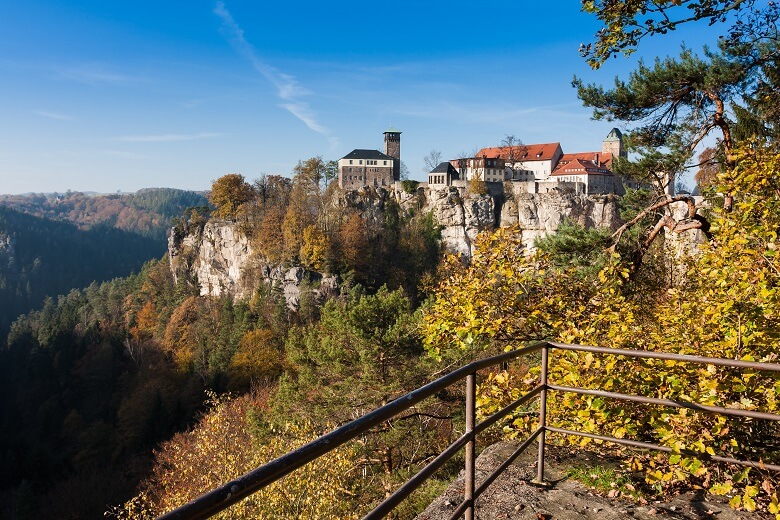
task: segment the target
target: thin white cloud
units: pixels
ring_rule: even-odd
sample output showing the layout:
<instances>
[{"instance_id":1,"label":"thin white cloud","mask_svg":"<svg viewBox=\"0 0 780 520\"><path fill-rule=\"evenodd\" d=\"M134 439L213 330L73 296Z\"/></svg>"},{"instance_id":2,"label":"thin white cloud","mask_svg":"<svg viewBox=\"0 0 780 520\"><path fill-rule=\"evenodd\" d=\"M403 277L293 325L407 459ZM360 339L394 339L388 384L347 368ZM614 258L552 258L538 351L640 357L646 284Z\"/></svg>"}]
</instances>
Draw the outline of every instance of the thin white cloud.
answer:
<instances>
[{"instance_id":1,"label":"thin white cloud","mask_svg":"<svg viewBox=\"0 0 780 520\"><path fill-rule=\"evenodd\" d=\"M415 117L450 120L472 123L499 123L509 120L517 120L535 114L544 114L545 118L550 117L560 117L569 119L589 116L585 112L569 109L567 104L529 107L521 107L474 104L458 104L447 102L439 102L422 105L409 105L396 107L395 111L402 114ZM536 117L541 120L541 115ZM576 108L575 104L570 108Z\"/></svg>"},{"instance_id":2,"label":"thin white cloud","mask_svg":"<svg viewBox=\"0 0 780 520\"><path fill-rule=\"evenodd\" d=\"M338 139L332 136L330 130L319 123L314 112L308 103L300 99L312 93L301 85L295 77L280 71L262 61L254 48L246 38L244 32L236 22L222 1L217 1L213 12L222 20L223 31L236 51L251 63L254 69L258 72L276 88L278 96L283 102L279 105L300 120L310 129L326 137L334 148L338 144Z\"/></svg>"},{"instance_id":3,"label":"thin white cloud","mask_svg":"<svg viewBox=\"0 0 780 520\"><path fill-rule=\"evenodd\" d=\"M100 64L84 64L76 66L57 69L57 76L61 78L91 85L104 84L122 84L141 83L147 81L146 79L118 73Z\"/></svg>"},{"instance_id":4,"label":"thin white cloud","mask_svg":"<svg viewBox=\"0 0 780 520\"><path fill-rule=\"evenodd\" d=\"M132 152L125 151L119 150L100 150L100 154L105 156L118 158L123 159L136 160L145 158L143 155Z\"/></svg>"},{"instance_id":5,"label":"thin white cloud","mask_svg":"<svg viewBox=\"0 0 780 520\"><path fill-rule=\"evenodd\" d=\"M125 142L173 142L190 141L218 137L225 134L217 133L203 132L205 133L189 134L159 134L145 135L125 136L116 138L115 140Z\"/></svg>"},{"instance_id":6,"label":"thin white cloud","mask_svg":"<svg viewBox=\"0 0 780 520\"><path fill-rule=\"evenodd\" d=\"M70 116L60 113L53 112L43 110L39 110L34 113L40 116L51 119L58 120L73 120L74 118Z\"/></svg>"}]
</instances>

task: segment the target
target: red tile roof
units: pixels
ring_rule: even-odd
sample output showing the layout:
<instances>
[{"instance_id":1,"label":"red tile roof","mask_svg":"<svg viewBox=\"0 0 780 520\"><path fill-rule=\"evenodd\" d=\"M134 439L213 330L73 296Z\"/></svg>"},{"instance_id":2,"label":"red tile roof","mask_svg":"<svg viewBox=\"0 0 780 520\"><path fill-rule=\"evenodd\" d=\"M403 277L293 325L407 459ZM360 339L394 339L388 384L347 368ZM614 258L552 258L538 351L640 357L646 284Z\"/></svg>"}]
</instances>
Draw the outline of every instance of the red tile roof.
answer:
<instances>
[{"instance_id":1,"label":"red tile roof","mask_svg":"<svg viewBox=\"0 0 780 520\"><path fill-rule=\"evenodd\" d=\"M577 159L590 161L604 168L611 169L612 161L613 158L611 153L598 152L594 151L595 152L585 152L565 154L562 155L560 162L569 161Z\"/></svg>"},{"instance_id":2,"label":"red tile roof","mask_svg":"<svg viewBox=\"0 0 780 520\"><path fill-rule=\"evenodd\" d=\"M513 156L519 161L540 161L551 160L555 155L557 150L560 150L560 142L551 143L522 145L518 145L511 147L506 146L502 147L490 147L481 149L477 152L476 157L499 158L508 159L511 151Z\"/></svg>"},{"instance_id":3,"label":"red tile roof","mask_svg":"<svg viewBox=\"0 0 780 520\"><path fill-rule=\"evenodd\" d=\"M601 162L599 156L599 163L596 163L595 158L593 154L565 154L551 174L551 176L573 175L591 174L589 175L612 175L611 171L606 167L605 163ZM588 155L590 159L578 157Z\"/></svg>"}]
</instances>

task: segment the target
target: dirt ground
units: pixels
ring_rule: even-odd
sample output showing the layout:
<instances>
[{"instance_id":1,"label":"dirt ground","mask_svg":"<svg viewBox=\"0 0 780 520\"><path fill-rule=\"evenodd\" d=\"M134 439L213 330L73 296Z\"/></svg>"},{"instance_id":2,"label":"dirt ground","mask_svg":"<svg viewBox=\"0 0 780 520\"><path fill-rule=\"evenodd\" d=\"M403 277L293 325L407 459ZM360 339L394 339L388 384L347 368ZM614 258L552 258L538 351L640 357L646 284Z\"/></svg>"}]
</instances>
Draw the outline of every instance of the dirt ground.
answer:
<instances>
[{"instance_id":1,"label":"dirt ground","mask_svg":"<svg viewBox=\"0 0 780 520\"><path fill-rule=\"evenodd\" d=\"M567 478L567 470L574 465L604 465L604 461L589 453L570 454L551 449L548 453L545 477L550 483L549 487L540 487L531 483L536 474L536 451L532 446L514 462L483 494L477 501L476 518L483 520L503 519L524 520L566 520L581 519L604 520L630 519L651 520L714 519L718 520L767 519L775 516L733 510L722 497L692 493L675 497L669 501L643 503L627 498L609 498L576 481ZM462 499L463 477L463 473L451 484L443 495L435 500L424 512L417 516L417 520L447 520ZM476 460L477 485L514 452L516 444L505 441L486 448Z\"/></svg>"}]
</instances>

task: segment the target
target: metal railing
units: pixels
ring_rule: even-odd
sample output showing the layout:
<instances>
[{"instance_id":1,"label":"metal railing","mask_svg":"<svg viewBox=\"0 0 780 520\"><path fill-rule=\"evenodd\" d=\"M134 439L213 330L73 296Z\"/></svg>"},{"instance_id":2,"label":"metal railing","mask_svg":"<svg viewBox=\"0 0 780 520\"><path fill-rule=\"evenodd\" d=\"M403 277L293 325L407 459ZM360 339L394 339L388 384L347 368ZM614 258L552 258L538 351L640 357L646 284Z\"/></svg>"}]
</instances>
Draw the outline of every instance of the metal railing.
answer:
<instances>
[{"instance_id":1,"label":"metal railing","mask_svg":"<svg viewBox=\"0 0 780 520\"><path fill-rule=\"evenodd\" d=\"M685 408L719 414L774 421L780 421L780 415L762 412L705 405L681 400L671 400L549 384L547 375L550 349L556 349L639 358L686 362L780 373L780 364L764 363L657 352L619 349L548 342L537 342L524 348L473 362L407 394L307 444L241 476L162 516L158 520L207 518L225 509L319 457L368 432L374 427L458 382L465 380L466 393L465 414L465 432L415 475L365 516L363 520L383 518L465 446L464 498L452 513L450 520L465 516L466 520L474 520L476 499L526 449L537 439L538 444L536 482L544 483L545 447L545 433L550 432L585 437L644 449L671 452L671 448L655 444L570 430L546 425L547 391L567 392L672 407ZM500 365L541 350L540 382L536 387L509 405L476 424L476 377L478 371ZM538 427L496 470L477 486L475 480L475 448L477 435L538 396L539 400ZM712 460L780 472L780 466L762 462L683 451L684 453Z\"/></svg>"}]
</instances>

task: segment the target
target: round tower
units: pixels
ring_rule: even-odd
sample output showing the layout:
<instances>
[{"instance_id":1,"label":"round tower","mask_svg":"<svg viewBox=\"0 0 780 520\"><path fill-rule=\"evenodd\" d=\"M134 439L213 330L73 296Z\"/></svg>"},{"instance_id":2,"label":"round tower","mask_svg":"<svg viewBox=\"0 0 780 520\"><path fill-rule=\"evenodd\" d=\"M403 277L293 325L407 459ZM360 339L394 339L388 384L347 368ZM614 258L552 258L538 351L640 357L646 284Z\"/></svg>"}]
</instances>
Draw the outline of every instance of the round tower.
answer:
<instances>
[{"instance_id":1,"label":"round tower","mask_svg":"<svg viewBox=\"0 0 780 520\"><path fill-rule=\"evenodd\" d=\"M388 130L384 132L384 153L389 156L394 158L393 165L393 175L394 181L400 181L400 137L401 131L391 126Z\"/></svg>"}]
</instances>

